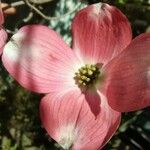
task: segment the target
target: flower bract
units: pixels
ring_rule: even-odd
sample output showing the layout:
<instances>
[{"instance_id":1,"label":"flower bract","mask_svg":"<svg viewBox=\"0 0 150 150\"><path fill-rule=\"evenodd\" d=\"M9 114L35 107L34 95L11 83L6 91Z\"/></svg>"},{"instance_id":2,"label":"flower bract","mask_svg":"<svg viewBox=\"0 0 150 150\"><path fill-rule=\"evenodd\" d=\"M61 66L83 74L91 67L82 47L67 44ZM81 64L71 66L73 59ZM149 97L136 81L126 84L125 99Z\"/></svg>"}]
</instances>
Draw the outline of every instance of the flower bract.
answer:
<instances>
[{"instance_id":1,"label":"flower bract","mask_svg":"<svg viewBox=\"0 0 150 150\"><path fill-rule=\"evenodd\" d=\"M2 59L4 66L13 77L24 87L29 90L40 93L44 93L47 95L41 100L40 109L40 114L43 126L51 137L59 143L64 149L83 150L97 150L105 145L115 132L119 125L121 116L121 112L125 112L137 110L145 107L150 106L150 34L143 34L132 40L132 34L129 22L124 14L115 7L104 3L99 3L88 6L77 13L72 24L72 32L73 38L72 49L66 44L56 32L49 28L41 25L30 25L22 27L11 39L4 48Z\"/></svg>"}]
</instances>

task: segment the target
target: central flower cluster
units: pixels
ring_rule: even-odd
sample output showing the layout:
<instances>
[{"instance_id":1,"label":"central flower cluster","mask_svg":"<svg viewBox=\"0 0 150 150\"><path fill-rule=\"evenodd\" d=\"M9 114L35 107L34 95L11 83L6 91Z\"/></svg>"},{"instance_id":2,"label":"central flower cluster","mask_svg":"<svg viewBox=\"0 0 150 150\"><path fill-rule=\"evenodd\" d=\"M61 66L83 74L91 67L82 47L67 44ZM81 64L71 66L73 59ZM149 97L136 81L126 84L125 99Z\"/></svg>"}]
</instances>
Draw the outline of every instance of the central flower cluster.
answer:
<instances>
[{"instance_id":1,"label":"central flower cluster","mask_svg":"<svg viewBox=\"0 0 150 150\"><path fill-rule=\"evenodd\" d=\"M100 71L99 67L95 64L96 65L90 64L86 64L86 65L82 67L78 70L79 71L75 73L75 77L74 78L76 82L76 84L80 87L86 87L93 86L95 84L98 79L100 75Z\"/></svg>"}]
</instances>

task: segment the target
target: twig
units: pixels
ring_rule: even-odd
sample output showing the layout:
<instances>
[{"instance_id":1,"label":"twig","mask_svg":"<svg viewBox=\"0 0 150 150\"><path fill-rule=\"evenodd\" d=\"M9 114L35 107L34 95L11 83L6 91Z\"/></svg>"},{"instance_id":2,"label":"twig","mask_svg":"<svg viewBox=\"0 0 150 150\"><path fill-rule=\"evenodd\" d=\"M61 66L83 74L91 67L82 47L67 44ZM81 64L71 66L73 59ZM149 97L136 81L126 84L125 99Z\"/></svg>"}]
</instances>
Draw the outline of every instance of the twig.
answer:
<instances>
[{"instance_id":1,"label":"twig","mask_svg":"<svg viewBox=\"0 0 150 150\"><path fill-rule=\"evenodd\" d=\"M27 17L22 20L26 23L30 21L33 17L33 12L30 12Z\"/></svg>"},{"instance_id":2,"label":"twig","mask_svg":"<svg viewBox=\"0 0 150 150\"><path fill-rule=\"evenodd\" d=\"M25 2L22 0L21 1L13 2L9 4L6 5L8 6L3 7L2 10L4 11L12 7L18 7L22 5L25 5Z\"/></svg>"},{"instance_id":3,"label":"twig","mask_svg":"<svg viewBox=\"0 0 150 150\"><path fill-rule=\"evenodd\" d=\"M7 33L12 34L12 35L16 33L17 32L7 29L5 29Z\"/></svg>"},{"instance_id":4,"label":"twig","mask_svg":"<svg viewBox=\"0 0 150 150\"><path fill-rule=\"evenodd\" d=\"M28 0L31 2L37 4L42 4L47 3L52 1L54 0Z\"/></svg>"},{"instance_id":5,"label":"twig","mask_svg":"<svg viewBox=\"0 0 150 150\"><path fill-rule=\"evenodd\" d=\"M143 111L138 111L135 116L125 122L120 126L119 131L122 132L123 132L126 126L127 126L137 119L138 116L142 114Z\"/></svg>"},{"instance_id":6,"label":"twig","mask_svg":"<svg viewBox=\"0 0 150 150\"><path fill-rule=\"evenodd\" d=\"M9 5L12 7L17 7L25 4L25 2L23 0L21 1L14 2Z\"/></svg>"},{"instance_id":7,"label":"twig","mask_svg":"<svg viewBox=\"0 0 150 150\"><path fill-rule=\"evenodd\" d=\"M45 19L48 20L58 20L62 18L67 16L68 15L72 14L73 12L77 10L81 3L79 1L79 4L72 10L65 14L60 16L54 17L47 16L44 14L37 8L30 3L29 0L25 0L25 3L39 15Z\"/></svg>"}]
</instances>

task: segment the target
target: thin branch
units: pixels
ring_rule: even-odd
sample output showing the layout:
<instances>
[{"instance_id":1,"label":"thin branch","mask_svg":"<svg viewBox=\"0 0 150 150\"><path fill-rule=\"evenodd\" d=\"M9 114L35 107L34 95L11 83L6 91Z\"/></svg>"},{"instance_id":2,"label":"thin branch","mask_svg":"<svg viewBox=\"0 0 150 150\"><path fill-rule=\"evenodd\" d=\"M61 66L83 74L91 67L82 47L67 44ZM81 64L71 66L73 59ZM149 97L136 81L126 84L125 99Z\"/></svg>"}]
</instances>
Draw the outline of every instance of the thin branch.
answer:
<instances>
[{"instance_id":1,"label":"thin branch","mask_svg":"<svg viewBox=\"0 0 150 150\"><path fill-rule=\"evenodd\" d=\"M14 2L13 2L9 4L8 4L4 7L1 9L4 11L12 7L18 7L26 4L25 3L23 0L20 1Z\"/></svg>"},{"instance_id":2,"label":"thin branch","mask_svg":"<svg viewBox=\"0 0 150 150\"><path fill-rule=\"evenodd\" d=\"M54 0L28 0L31 2L37 4L42 4L47 3L52 1Z\"/></svg>"},{"instance_id":3,"label":"thin branch","mask_svg":"<svg viewBox=\"0 0 150 150\"><path fill-rule=\"evenodd\" d=\"M135 116L130 119L129 119L125 122L119 127L119 131L122 132L124 131L125 127L129 126L132 122L136 120L138 116L142 114L143 111L138 111L135 115Z\"/></svg>"},{"instance_id":4,"label":"thin branch","mask_svg":"<svg viewBox=\"0 0 150 150\"><path fill-rule=\"evenodd\" d=\"M33 12L30 12L27 17L22 20L27 23L28 22L33 18Z\"/></svg>"},{"instance_id":5,"label":"thin branch","mask_svg":"<svg viewBox=\"0 0 150 150\"><path fill-rule=\"evenodd\" d=\"M47 20L58 20L71 14L76 11L79 7L81 3L79 1L79 4L72 10L65 14L60 16L54 17L47 16L44 14L37 8L30 3L29 0L25 0L26 4L32 9L39 15L43 18Z\"/></svg>"},{"instance_id":6,"label":"thin branch","mask_svg":"<svg viewBox=\"0 0 150 150\"><path fill-rule=\"evenodd\" d=\"M12 35L16 33L17 32L7 29L5 29L7 33L12 34Z\"/></svg>"},{"instance_id":7,"label":"thin branch","mask_svg":"<svg viewBox=\"0 0 150 150\"><path fill-rule=\"evenodd\" d=\"M22 0L20 1L14 2L9 5L12 7L17 7L25 4L26 3Z\"/></svg>"}]
</instances>

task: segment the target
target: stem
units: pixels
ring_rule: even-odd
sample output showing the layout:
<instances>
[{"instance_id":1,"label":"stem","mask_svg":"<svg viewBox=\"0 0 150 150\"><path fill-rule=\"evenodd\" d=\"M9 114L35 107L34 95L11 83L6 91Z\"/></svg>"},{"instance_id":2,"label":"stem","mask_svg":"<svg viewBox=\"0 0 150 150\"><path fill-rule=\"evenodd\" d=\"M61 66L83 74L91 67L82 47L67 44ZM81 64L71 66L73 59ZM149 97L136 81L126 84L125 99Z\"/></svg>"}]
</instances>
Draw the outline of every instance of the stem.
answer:
<instances>
[{"instance_id":1,"label":"stem","mask_svg":"<svg viewBox=\"0 0 150 150\"><path fill-rule=\"evenodd\" d=\"M130 124L137 119L138 116L142 114L143 111L138 111L135 115L135 116L125 122L120 126L119 131L122 132L124 131L125 127L126 127Z\"/></svg>"},{"instance_id":2,"label":"stem","mask_svg":"<svg viewBox=\"0 0 150 150\"><path fill-rule=\"evenodd\" d=\"M25 3L39 15L43 18L47 20L57 20L67 16L68 15L72 14L73 12L77 10L81 3L80 3L72 10L65 14L60 16L54 17L47 16L44 14L37 8L30 3L29 0L25 0Z\"/></svg>"},{"instance_id":3,"label":"stem","mask_svg":"<svg viewBox=\"0 0 150 150\"><path fill-rule=\"evenodd\" d=\"M13 2L2 8L3 12L4 11L12 7L18 7L22 5L25 5L25 2L22 0L21 1Z\"/></svg>"},{"instance_id":4,"label":"stem","mask_svg":"<svg viewBox=\"0 0 150 150\"><path fill-rule=\"evenodd\" d=\"M18 2L14 2L9 5L12 7L17 7L25 4L25 2L23 1L16 1Z\"/></svg>"}]
</instances>

